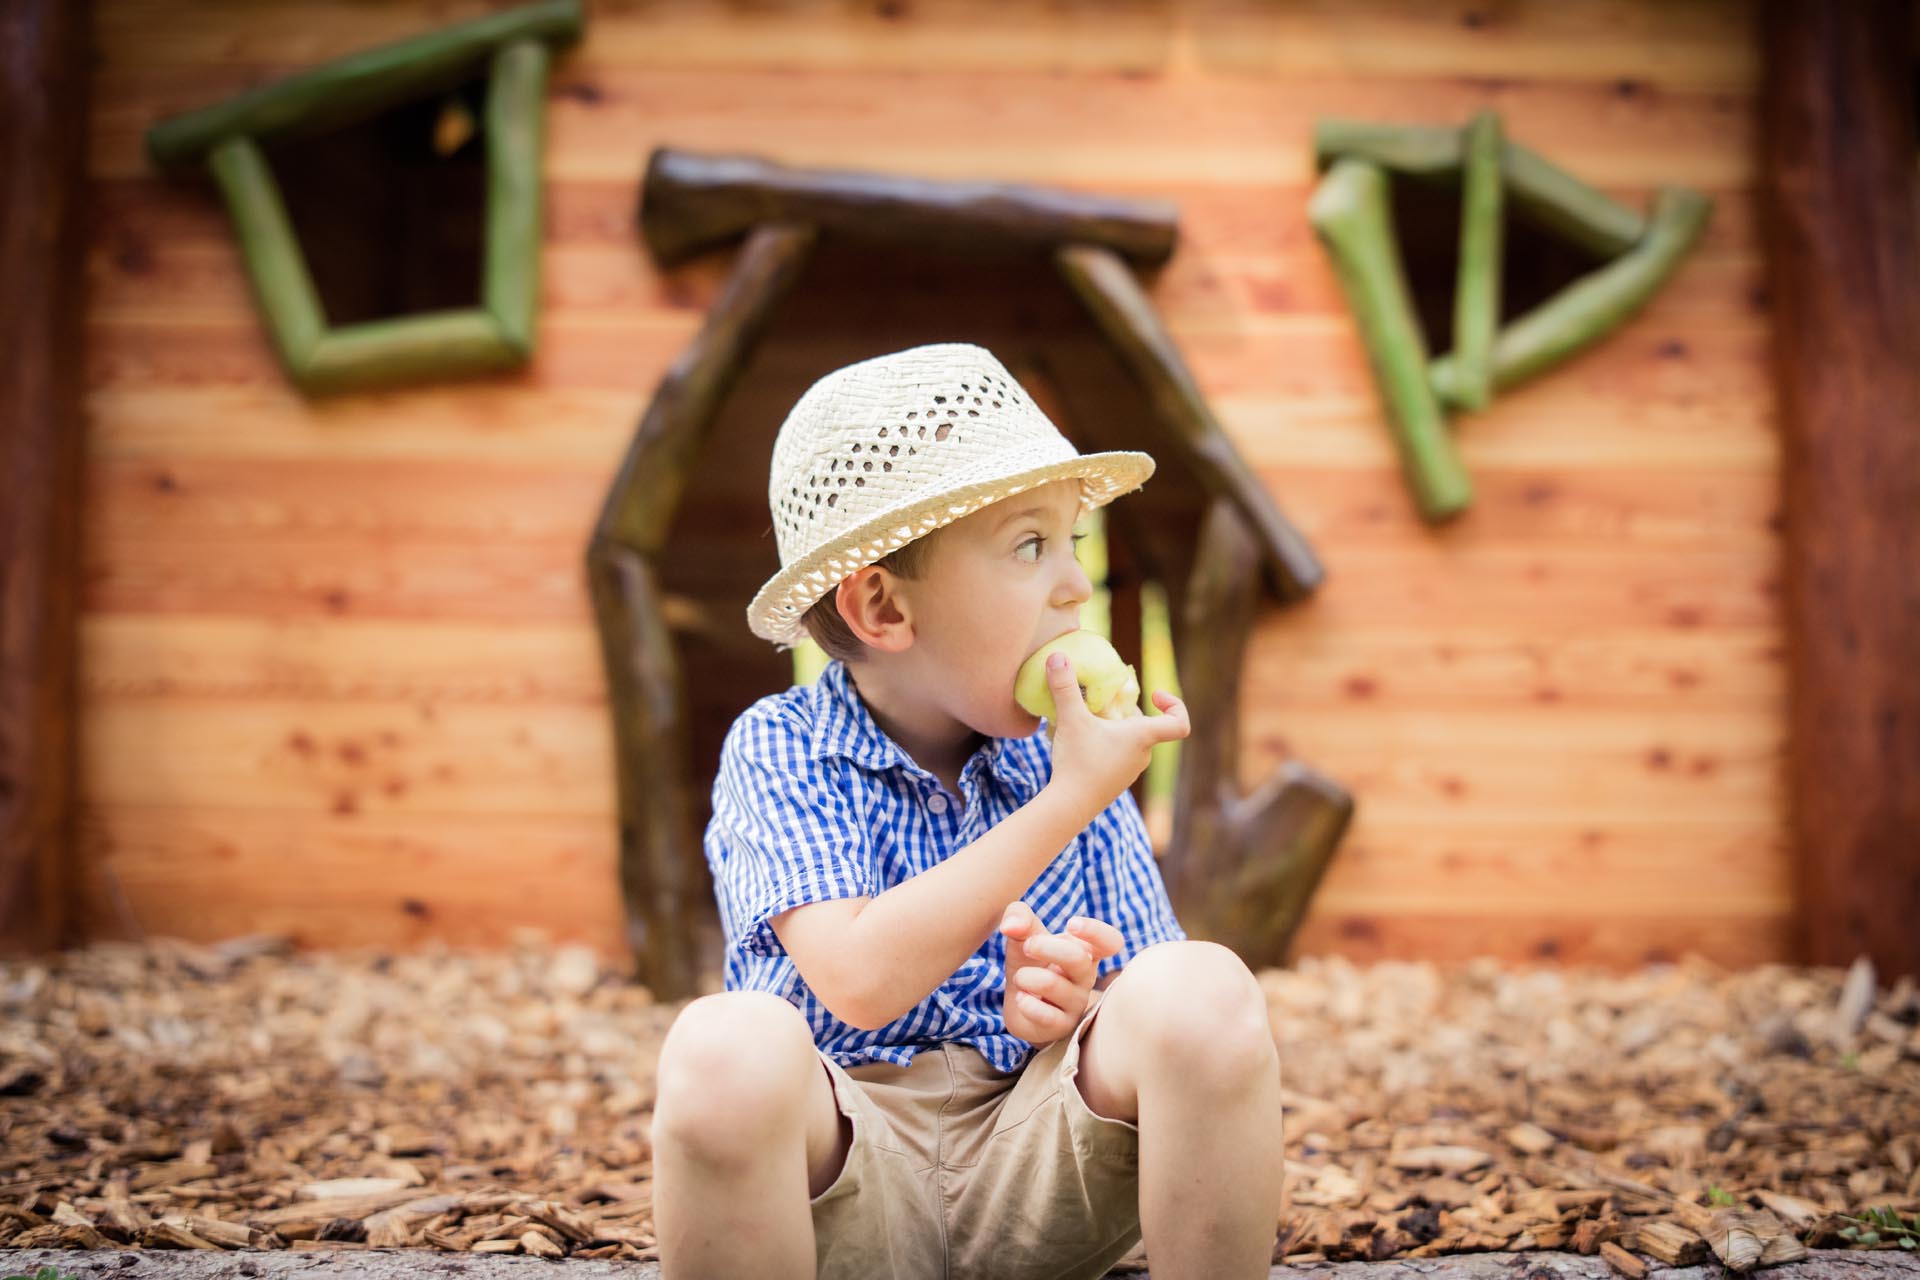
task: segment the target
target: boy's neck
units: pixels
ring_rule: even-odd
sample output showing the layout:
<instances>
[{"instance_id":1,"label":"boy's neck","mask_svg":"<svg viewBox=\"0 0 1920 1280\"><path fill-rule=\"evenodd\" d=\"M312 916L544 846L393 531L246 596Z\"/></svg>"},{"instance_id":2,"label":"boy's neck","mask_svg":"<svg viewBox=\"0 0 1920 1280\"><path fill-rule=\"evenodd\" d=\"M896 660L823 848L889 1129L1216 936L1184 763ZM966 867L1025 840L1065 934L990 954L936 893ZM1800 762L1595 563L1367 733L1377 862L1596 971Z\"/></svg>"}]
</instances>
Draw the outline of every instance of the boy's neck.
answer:
<instances>
[{"instance_id":1,"label":"boy's neck","mask_svg":"<svg viewBox=\"0 0 1920 1280\"><path fill-rule=\"evenodd\" d=\"M852 664L847 665L848 685L862 701L877 725L917 763L943 781L954 795L959 795L958 778L967 761L987 740L986 736L937 709L892 690L882 673L866 668L857 675Z\"/></svg>"}]
</instances>

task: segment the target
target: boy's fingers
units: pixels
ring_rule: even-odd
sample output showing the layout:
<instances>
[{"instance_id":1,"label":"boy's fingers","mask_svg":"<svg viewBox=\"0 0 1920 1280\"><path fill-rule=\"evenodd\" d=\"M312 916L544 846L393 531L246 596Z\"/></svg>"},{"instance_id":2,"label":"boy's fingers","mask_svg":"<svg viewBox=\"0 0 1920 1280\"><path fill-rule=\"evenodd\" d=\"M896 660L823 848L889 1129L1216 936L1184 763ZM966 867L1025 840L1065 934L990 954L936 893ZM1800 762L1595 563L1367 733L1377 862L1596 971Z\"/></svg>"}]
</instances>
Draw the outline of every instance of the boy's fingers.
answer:
<instances>
[{"instance_id":1,"label":"boy's fingers","mask_svg":"<svg viewBox=\"0 0 1920 1280\"><path fill-rule=\"evenodd\" d=\"M1056 709L1061 715L1074 714L1067 709L1066 703L1072 702L1083 712L1086 708L1085 701L1073 672L1071 659L1063 653L1057 653L1049 657L1047 665L1047 676L1049 685L1054 697Z\"/></svg>"},{"instance_id":2,"label":"boy's fingers","mask_svg":"<svg viewBox=\"0 0 1920 1280\"><path fill-rule=\"evenodd\" d=\"M1165 695L1167 700L1161 716L1145 718L1151 739L1156 742L1169 741L1187 737L1190 731L1190 724L1187 709L1181 700L1170 695Z\"/></svg>"},{"instance_id":3,"label":"boy's fingers","mask_svg":"<svg viewBox=\"0 0 1920 1280\"><path fill-rule=\"evenodd\" d=\"M1118 953L1124 947L1124 938L1118 929L1109 923L1095 918L1084 918L1069 923L1068 930L1092 947L1096 958L1103 959Z\"/></svg>"},{"instance_id":4,"label":"boy's fingers","mask_svg":"<svg viewBox=\"0 0 1920 1280\"><path fill-rule=\"evenodd\" d=\"M1031 961L1050 962L1062 966L1063 975L1076 980L1090 971L1095 961L1090 944L1069 934L1044 934L1026 944L1025 955Z\"/></svg>"}]
</instances>

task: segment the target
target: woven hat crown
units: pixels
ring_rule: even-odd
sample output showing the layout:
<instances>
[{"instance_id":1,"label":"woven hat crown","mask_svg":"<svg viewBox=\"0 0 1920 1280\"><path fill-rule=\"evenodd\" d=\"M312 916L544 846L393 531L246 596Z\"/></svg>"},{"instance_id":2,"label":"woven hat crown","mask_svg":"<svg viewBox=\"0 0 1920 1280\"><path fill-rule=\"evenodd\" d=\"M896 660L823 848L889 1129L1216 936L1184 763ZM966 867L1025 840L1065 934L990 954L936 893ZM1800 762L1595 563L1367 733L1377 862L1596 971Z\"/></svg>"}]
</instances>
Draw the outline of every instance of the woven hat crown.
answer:
<instances>
[{"instance_id":1,"label":"woven hat crown","mask_svg":"<svg viewBox=\"0 0 1920 1280\"><path fill-rule=\"evenodd\" d=\"M767 490L782 568L748 606L748 623L757 635L789 646L801 635L804 610L850 574L913 540L999 499L1057 479L1078 479L1083 513L1139 486L1154 470L1150 456L1127 451L1081 455L990 351L973 343L944 343L919 346L846 365L820 378L798 398L776 436Z\"/></svg>"},{"instance_id":2,"label":"woven hat crown","mask_svg":"<svg viewBox=\"0 0 1920 1280\"><path fill-rule=\"evenodd\" d=\"M1045 447L1063 457L1073 457L1073 447L990 352L974 344L952 343L918 347L845 366L821 378L801 396L785 420L775 444L770 475L769 498L782 565L791 564L810 548L831 542L881 511L905 505L969 472L982 470L1010 453Z\"/></svg>"}]
</instances>

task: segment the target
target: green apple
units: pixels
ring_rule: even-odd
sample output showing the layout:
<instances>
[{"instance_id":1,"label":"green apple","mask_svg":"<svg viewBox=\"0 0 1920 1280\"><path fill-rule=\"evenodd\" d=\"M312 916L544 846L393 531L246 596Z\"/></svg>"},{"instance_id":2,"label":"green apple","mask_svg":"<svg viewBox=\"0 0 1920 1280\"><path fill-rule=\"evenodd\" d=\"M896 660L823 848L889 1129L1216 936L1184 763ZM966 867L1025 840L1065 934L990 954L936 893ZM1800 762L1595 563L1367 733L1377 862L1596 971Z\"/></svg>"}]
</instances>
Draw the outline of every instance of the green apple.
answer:
<instances>
[{"instance_id":1,"label":"green apple","mask_svg":"<svg viewBox=\"0 0 1920 1280\"><path fill-rule=\"evenodd\" d=\"M1113 719L1142 714L1139 706L1140 690L1134 666L1123 662L1115 649L1106 639L1093 631L1075 630L1046 643L1026 659L1016 675L1015 700L1032 715L1048 718L1050 731L1057 722L1056 710L1045 664L1053 652L1065 652L1072 663L1074 677L1084 691L1087 706L1094 714Z\"/></svg>"}]
</instances>

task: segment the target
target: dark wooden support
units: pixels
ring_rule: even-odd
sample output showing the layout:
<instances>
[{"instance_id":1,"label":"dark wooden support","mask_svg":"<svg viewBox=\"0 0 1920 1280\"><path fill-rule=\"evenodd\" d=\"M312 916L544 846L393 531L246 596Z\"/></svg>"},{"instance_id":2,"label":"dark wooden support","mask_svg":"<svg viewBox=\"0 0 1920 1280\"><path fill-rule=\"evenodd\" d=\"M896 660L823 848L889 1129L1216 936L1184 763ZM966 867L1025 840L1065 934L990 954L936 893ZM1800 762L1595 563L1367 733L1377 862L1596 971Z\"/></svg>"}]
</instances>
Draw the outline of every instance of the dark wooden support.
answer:
<instances>
[{"instance_id":1,"label":"dark wooden support","mask_svg":"<svg viewBox=\"0 0 1920 1280\"><path fill-rule=\"evenodd\" d=\"M698 336L676 359L659 383L609 492L587 552L586 566L603 648L614 727L620 826L620 871L631 945L642 969L638 976L662 1002L698 995L702 940L692 921L712 906L702 844L694 830L688 805L689 731L682 675L657 574L667 535L707 427L739 376L778 303L796 283L816 237L811 227L771 224L755 229Z\"/></svg>"},{"instance_id":2,"label":"dark wooden support","mask_svg":"<svg viewBox=\"0 0 1920 1280\"><path fill-rule=\"evenodd\" d=\"M748 155L711 155L658 147L648 159L640 221L642 233L658 263L668 267L738 238L760 223L772 221L813 224L825 235L903 242L951 253L1044 253L1068 242L1103 245L1143 266L1157 266L1172 256L1177 232L1177 208L1167 201L1127 200L1017 184L916 179L854 171L796 168Z\"/></svg>"},{"instance_id":3,"label":"dark wooden support","mask_svg":"<svg viewBox=\"0 0 1920 1280\"><path fill-rule=\"evenodd\" d=\"M83 425L81 395L84 346L84 164L88 110L88 5L62 0L16 0L0 14L0 213L1 349L7 373L0 377L0 472L6 479L0 502L0 949L14 955L71 945L77 705L76 670Z\"/></svg>"},{"instance_id":4,"label":"dark wooden support","mask_svg":"<svg viewBox=\"0 0 1920 1280\"><path fill-rule=\"evenodd\" d=\"M1891 0L1825 5L1772 1L1762 8L1764 220L1784 442L1786 624L1791 678L1789 775L1803 961L1841 966L1866 953L1884 982L1920 968L1920 594L1920 209L1916 188L1912 6Z\"/></svg>"},{"instance_id":5,"label":"dark wooden support","mask_svg":"<svg viewBox=\"0 0 1920 1280\"><path fill-rule=\"evenodd\" d=\"M1203 521L1195 563L1175 624L1175 659L1194 730L1183 742L1174 811L1174 833L1161 867L1173 905L1190 934L1229 945L1249 966L1281 965L1308 903L1350 822L1354 801L1340 785L1291 760L1250 795L1239 794L1238 750L1243 661L1258 602L1254 570L1260 553L1254 536L1233 504L1216 498Z\"/></svg>"},{"instance_id":6,"label":"dark wooden support","mask_svg":"<svg viewBox=\"0 0 1920 1280\"><path fill-rule=\"evenodd\" d=\"M1283 514L1220 427L1153 306L1127 263L1112 251L1096 244L1062 246L1054 255L1059 270L1145 391L1174 448L1178 449L1210 496L1230 502L1255 533L1260 562L1274 595L1283 602L1302 598L1318 587L1325 573L1307 541Z\"/></svg>"}]
</instances>

